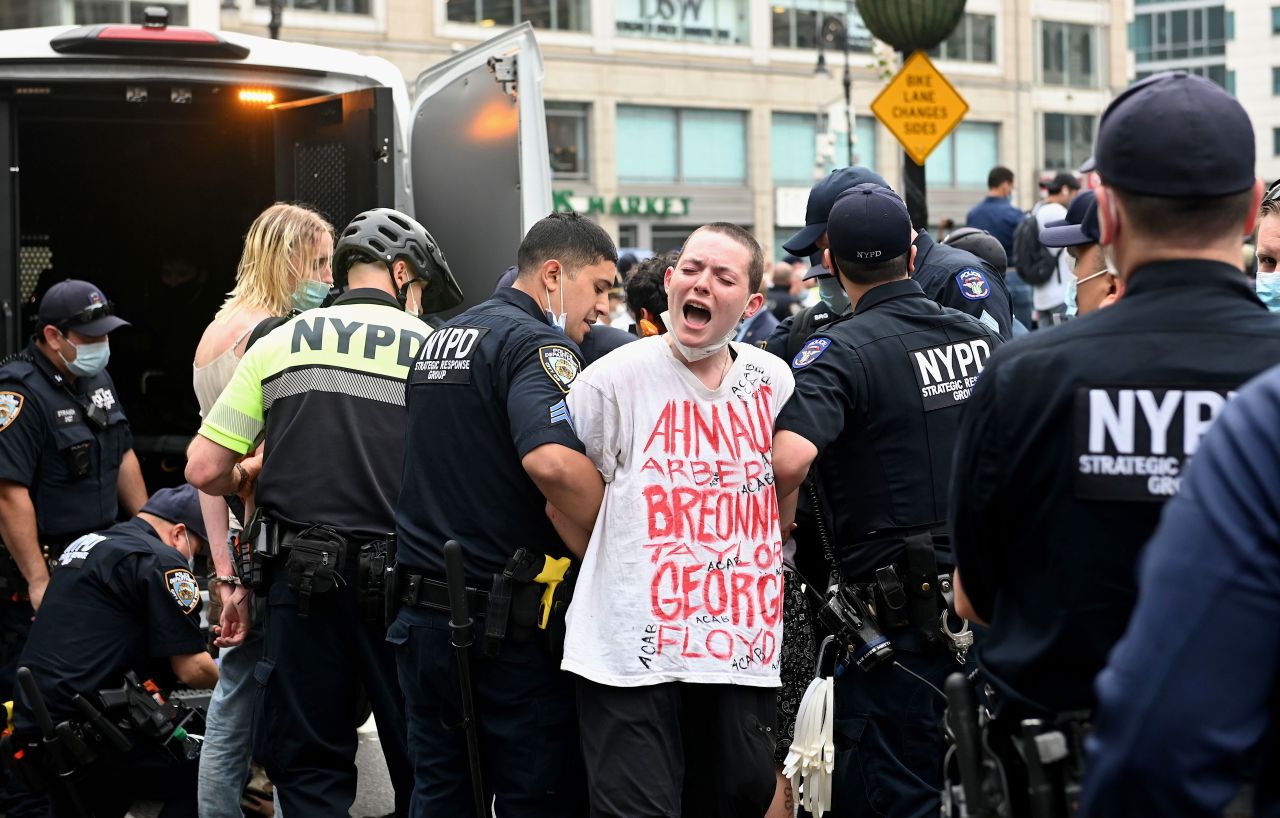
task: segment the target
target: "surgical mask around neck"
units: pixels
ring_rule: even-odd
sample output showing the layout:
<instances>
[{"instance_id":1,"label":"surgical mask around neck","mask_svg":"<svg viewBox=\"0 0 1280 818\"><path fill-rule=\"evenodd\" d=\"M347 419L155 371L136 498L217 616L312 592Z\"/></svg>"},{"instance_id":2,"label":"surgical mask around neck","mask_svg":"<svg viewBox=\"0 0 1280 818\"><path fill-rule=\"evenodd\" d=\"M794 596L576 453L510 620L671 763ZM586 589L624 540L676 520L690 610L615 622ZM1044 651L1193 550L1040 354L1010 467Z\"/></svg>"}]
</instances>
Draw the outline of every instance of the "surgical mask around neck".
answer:
<instances>
[{"instance_id":1,"label":"surgical mask around neck","mask_svg":"<svg viewBox=\"0 0 1280 818\"><path fill-rule=\"evenodd\" d=\"M821 298L836 314L847 315L851 310L851 300L836 276L825 276L818 279L818 290Z\"/></svg>"},{"instance_id":2,"label":"surgical mask around neck","mask_svg":"<svg viewBox=\"0 0 1280 818\"><path fill-rule=\"evenodd\" d=\"M68 343L77 349L76 359L68 361L59 350L58 354L70 372L77 376L86 377L91 377L98 374L104 370L108 363L110 355L109 341L105 340L95 343L77 344L65 336Z\"/></svg>"},{"instance_id":3,"label":"surgical mask around neck","mask_svg":"<svg viewBox=\"0 0 1280 818\"><path fill-rule=\"evenodd\" d=\"M554 314L551 308L551 296L549 290L546 290L547 300L547 304L546 315L551 325L559 329L562 334L566 334L567 316L564 304L564 286L562 281L559 289L560 297L560 314Z\"/></svg>"},{"instance_id":4,"label":"surgical mask around neck","mask_svg":"<svg viewBox=\"0 0 1280 818\"><path fill-rule=\"evenodd\" d=\"M720 339L702 347L688 347L680 341L673 322L670 310L662 312L661 318L663 323L668 329L667 335L685 359L691 363L705 359L715 354L725 347L736 335L738 326L732 327L728 333Z\"/></svg>"},{"instance_id":5,"label":"surgical mask around neck","mask_svg":"<svg viewBox=\"0 0 1280 818\"><path fill-rule=\"evenodd\" d=\"M1280 312L1280 271L1267 273L1263 272L1257 273L1255 281L1255 290L1258 297L1271 312Z\"/></svg>"},{"instance_id":6,"label":"surgical mask around neck","mask_svg":"<svg viewBox=\"0 0 1280 818\"><path fill-rule=\"evenodd\" d=\"M291 295L291 303L294 308L300 311L306 311L320 306L331 289L327 283L313 279L300 280Z\"/></svg>"}]
</instances>

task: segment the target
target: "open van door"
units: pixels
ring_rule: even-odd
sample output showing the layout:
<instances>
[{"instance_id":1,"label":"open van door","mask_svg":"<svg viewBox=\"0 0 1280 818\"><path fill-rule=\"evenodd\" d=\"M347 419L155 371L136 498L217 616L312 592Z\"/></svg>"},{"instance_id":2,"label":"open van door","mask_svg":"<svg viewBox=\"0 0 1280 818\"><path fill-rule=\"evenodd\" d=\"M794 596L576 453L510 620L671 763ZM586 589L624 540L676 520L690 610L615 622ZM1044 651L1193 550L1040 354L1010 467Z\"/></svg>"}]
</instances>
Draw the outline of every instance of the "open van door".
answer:
<instances>
[{"instance_id":1,"label":"open van door","mask_svg":"<svg viewBox=\"0 0 1280 818\"><path fill-rule=\"evenodd\" d=\"M543 63L530 23L525 23L428 69L417 78L414 108L410 126L409 157L415 216L440 243L464 295L463 305L456 312L489 298L502 271L515 264L518 247L527 229L553 209L542 89Z\"/></svg>"},{"instance_id":2,"label":"open van door","mask_svg":"<svg viewBox=\"0 0 1280 818\"><path fill-rule=\"evenodd\" d=\"M22 346L21 331L18 244L18 203L17 199L18 169L16 135L13 119L13 109L10 103L0 100L0 361L16 351Z\"/></svg>"},{"instance_id":3,"label":"open van door","mask_svg":"<svg viewBox=\"0 0 1280 818\"><path fill-rule=\"evenodd\" d=\"M273 105L274 121L276 200L305 204L325 215L339 234L356 214L375 207L395 207L394 170L394 125L392 89L379 87Z\"/></svg>"}]
</instances>

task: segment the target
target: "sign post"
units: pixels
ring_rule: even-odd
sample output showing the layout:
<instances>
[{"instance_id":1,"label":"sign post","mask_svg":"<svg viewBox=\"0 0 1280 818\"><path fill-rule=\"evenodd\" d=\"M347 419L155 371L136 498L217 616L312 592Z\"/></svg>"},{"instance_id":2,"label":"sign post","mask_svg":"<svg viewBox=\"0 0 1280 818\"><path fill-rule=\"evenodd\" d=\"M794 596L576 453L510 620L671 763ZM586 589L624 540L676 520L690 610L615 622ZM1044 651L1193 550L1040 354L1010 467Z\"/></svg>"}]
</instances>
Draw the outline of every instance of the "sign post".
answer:
<instances>
[{"instance_id":1,"label":"sign post","mask_svg":"<svg viewBox=\"0 0 1280 818\"><path fill-rule=\"evenodd\" d=\"M871 110L904 147L904 198L916 229L924 229L928 224L925 196L924 164L927 157L959 123L968 111L968 105L956 90L936 68L923 51L916 51L905 60L902 68L872 103Z\"/></svg>"}]
</instances>

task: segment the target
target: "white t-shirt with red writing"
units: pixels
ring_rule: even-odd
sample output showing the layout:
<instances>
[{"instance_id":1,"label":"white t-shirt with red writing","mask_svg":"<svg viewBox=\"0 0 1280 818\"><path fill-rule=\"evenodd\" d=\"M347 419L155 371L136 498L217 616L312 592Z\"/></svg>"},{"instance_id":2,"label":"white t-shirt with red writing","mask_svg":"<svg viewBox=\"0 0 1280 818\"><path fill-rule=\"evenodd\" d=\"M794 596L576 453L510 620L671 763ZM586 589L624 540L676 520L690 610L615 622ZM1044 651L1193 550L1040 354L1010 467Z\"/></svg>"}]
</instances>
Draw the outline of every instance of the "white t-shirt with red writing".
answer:
<instances>
[{"instance_id":1,"label":"white t-shirt with red writing","mask_svg":"<svg viewBox=\"0 0 1280 818\"><path fill-rule=\"evenodd\" d=\"M598 683L621 687L673 682L726 683L778 687L782 626L782 546L772 464L772 441L775 418L795 387L790 369L784 361L755 347L733 343L737 356L717 390L708 389L675 355L660 335L622 346L581 372L567 397L572 422L607 486L569 611L563 668Z\"/></svg>"}]
</instances>

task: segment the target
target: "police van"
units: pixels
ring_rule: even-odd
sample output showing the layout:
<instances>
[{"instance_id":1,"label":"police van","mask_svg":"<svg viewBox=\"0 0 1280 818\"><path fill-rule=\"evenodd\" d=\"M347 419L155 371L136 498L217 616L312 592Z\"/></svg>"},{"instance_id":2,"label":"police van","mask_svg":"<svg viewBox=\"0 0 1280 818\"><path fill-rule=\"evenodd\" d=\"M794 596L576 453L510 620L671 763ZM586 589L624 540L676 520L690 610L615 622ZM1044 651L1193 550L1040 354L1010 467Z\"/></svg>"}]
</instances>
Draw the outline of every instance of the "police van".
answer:
<instances>
[{"instance_id":1,"label":"police van","mask_svg":"<svg viewBox=\"0 0 1280 818\"><path fill-rule=\"evenodd\" d=\"M0 358L23 347L33 328L35 300L49 285L70 276L98 283L133 327L113 334L110 370L135 431L136 449L150 467L181 471L180 455L198 423L191 386L191 362L199 336L231 287L245 231L257 213L276 200L304 203L318 209L340 231L354 214L374 206L391 206L413 214L440 241L469 306L489 296L501 271L512 264L523 232L552 208L541 83L544 66L530 25L524 24L429 68L417 78L412 99L401 73L387 60L330 48L233 33L171 26L160 12L141 25L70 26L0 31L0 275Z\"/></svg>"}]
</instances>

